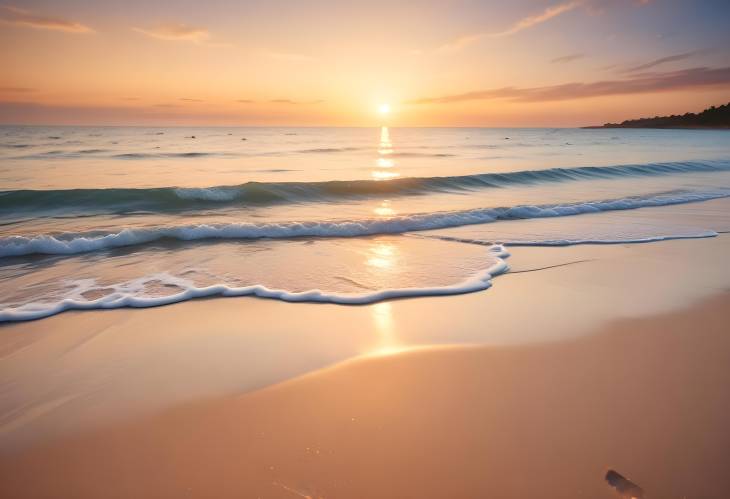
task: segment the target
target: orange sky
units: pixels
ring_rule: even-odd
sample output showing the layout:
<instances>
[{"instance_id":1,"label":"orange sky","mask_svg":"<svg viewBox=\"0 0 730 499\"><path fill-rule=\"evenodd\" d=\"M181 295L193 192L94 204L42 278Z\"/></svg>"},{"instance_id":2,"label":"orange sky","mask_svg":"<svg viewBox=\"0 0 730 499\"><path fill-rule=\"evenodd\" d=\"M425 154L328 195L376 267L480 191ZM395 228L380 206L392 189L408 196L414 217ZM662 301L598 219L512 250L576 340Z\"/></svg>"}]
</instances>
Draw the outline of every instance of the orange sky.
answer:
<instances>
[{"instance_id":1,"label":"orange sky","mask_svg":"<svg viewBox=\"0 0 730 499\"><path fill-rule=\"evenodd\" d=\"M0 65L0 123L77 124L376 125L384 119L376 114L378 103L389 102L393 109L387 119L390 125L507 126L576 126L657 114L683 113L730 101L730 36L724 21L730 14L730 5L721 1L698 2L630 0L502 1L414 1L405 6L377 0L347 3L318 0L303 2L277 0L238 2L232 0L140 2L55 1L27 1L0 5Z\"/></svg>"}]
</instances>

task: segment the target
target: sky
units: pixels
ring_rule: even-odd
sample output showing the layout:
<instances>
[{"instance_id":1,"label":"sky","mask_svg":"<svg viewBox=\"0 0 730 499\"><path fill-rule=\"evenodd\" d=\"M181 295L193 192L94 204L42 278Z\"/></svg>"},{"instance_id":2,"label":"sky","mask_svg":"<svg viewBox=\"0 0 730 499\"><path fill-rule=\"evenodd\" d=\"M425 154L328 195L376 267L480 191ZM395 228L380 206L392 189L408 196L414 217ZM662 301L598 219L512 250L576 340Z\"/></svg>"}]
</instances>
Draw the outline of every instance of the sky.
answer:
<instances>
[{"instance_id":1,"label":"sky","mask_svg":"<svg viewBox=\"0 0 730 499\"><path fill-rule=\"evenodd\" d=\"M0 124L377 126L386 123L392 126L581 126L649 116L694 112L730 101L730 0L413 0L406 2L383 1L267 0L123 0L0 0ZM382 104L390 104L390 114L377 113Z\"/></svg>"}]
</instances>

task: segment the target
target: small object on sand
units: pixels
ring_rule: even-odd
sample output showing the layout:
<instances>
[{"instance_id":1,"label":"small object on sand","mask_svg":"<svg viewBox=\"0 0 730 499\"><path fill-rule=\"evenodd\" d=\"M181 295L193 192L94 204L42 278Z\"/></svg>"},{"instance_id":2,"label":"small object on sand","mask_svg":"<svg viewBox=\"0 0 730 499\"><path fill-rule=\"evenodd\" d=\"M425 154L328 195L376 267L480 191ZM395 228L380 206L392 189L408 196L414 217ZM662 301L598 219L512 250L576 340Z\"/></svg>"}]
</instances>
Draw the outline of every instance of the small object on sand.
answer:
<instances>
[{"instance_id":1,"label":"small object on sand","mask_svg":"<svg viewBox=\"0 0 730 499\"><path fill-rule=\"evenodd\" d=\"M246 141L248 139L244 138L241 138L242 141Z\"/></svg>"},{"instance_id":2,"label":"small object on sand","mask_svg":"<svg viewBox=\"0 0 730 499\"><path fill-rule=\"evenodd\" d=\"M193 135L188 138L192 139L196 139L196 136Z\"/></svg>"},{"instance_id":3,"label":"small object on sand","mask_svg":"<svg viewBox=\"0 0 730 499\"><path fill-rule=\"evenodd\" d=\"M504 140L510 140L510 137L505 137Z\"/></svg>"},{"instance_id":4,"label":"small object on sand","mask_svg":"<svg viewBox=\"0 0 730 499\"><path fill-rule=\"evenodd\" d=\"M610 469L605 475L605 479L608 483L611 486L620 494L622 498L631 499L644 499L644 493L643 489L620 474L614 470Z\"/></svg>"}]
</instances>

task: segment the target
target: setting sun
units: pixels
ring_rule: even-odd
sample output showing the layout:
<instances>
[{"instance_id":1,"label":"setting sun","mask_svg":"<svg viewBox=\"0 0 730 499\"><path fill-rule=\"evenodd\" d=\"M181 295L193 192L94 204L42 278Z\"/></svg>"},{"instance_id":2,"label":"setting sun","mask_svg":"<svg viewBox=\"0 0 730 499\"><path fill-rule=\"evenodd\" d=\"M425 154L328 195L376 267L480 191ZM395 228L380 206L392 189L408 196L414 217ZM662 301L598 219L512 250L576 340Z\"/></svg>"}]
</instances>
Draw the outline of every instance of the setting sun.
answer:
<instances>
[{"instance_id":1,"label":"setting sun","mask_svg":"<svg viewBox=\"0 0 730 499\"><path fill-rule=\"evenodd\" d=\"M391 108L389 104L380 104L378 107L378 112L383 115L389 114L391 110Z\"/></svg>"}]
</instances>

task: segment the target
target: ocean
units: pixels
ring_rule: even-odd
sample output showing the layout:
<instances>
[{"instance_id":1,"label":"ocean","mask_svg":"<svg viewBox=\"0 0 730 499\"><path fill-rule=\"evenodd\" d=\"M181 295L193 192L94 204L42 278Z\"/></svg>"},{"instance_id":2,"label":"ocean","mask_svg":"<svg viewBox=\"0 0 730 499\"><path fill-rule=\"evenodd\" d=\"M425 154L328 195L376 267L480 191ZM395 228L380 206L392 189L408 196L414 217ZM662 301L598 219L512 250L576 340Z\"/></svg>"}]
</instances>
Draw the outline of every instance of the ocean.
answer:
<instances>
[{"instance_id":1,"label":"ocean","mask_svg":"<svg viewBox=\"0 0 730 499\"><path fill-rule=\"evenodd\" d=\"M730 131L695 130L412 128L36 127L0 127L0 322L41 319L67 310L158 306L203 297L255 296L277 300L361 304L396 298L456 294L486 290L509 270L510 247L591 244L635 244L668 239L713 237L730 229Z\"/></svg>"}]
</instances>

